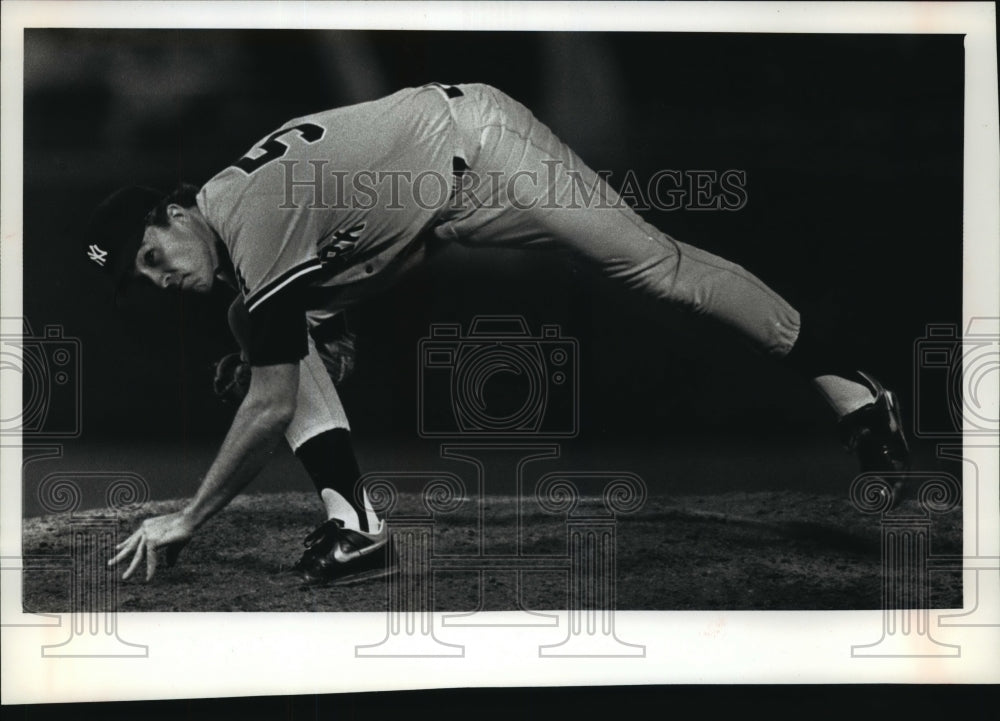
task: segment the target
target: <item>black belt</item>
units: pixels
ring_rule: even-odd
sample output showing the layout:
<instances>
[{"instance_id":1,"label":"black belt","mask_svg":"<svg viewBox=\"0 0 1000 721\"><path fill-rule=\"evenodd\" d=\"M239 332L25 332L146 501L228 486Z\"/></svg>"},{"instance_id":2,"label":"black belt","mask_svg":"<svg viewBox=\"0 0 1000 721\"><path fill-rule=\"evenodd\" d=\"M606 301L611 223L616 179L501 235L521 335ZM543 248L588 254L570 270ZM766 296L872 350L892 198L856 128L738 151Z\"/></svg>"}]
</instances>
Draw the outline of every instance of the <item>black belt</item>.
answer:
<instances>
[{"instance_id":1,"label":"black belt","mask_svg":"<svg viewBox=\"0 0 1000 721\"><path fill-rule=\"evenodd\" d=\"M454 86L437 83L431 83L428 85L441 89L449 99L453 99L464 96L464 94L460 89Z\"/></svg>"}]
</instances>

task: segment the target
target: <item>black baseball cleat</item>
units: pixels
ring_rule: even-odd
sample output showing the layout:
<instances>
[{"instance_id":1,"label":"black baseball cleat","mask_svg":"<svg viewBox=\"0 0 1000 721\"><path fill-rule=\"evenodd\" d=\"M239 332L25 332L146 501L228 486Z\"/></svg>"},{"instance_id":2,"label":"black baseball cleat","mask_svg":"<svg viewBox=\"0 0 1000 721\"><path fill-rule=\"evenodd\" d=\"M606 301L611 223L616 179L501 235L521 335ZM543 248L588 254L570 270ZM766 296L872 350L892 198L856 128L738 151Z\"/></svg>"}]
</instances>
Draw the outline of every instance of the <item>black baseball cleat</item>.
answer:
<instances>
[{"instance_id":1,"label":"black baseball cleat","mask_svg":"<svg viewBox=\"0 0 1000 721\"><path fill-rule=\"evenodd\" d=\"M368 533L344 528L343 522L337 518L326 521L309 534L304 541L306 549L300 559L293 568L307 585L348 585L382 578L394 572L395 568L389 557L388 531L385 522L381 522L377 533Z\"/></svg>"},{"instance_id":2,"label":"black baseball cleat","mask_svg":"<svg viewBox=\"0 0 1000 721\"><path fill-rule=\"evenodd\" d=\"M892 484L892 507L896 506L903 498L905 489L902 476L910 467L909 447L903 429L897 396L891 391L886 389L873 377L858 370L857 375L871 390L876 400L843 417L838 424L842 442L846 449L857 454L862 473L887 473L886 481Z\"/></svg>"}]
</instances>

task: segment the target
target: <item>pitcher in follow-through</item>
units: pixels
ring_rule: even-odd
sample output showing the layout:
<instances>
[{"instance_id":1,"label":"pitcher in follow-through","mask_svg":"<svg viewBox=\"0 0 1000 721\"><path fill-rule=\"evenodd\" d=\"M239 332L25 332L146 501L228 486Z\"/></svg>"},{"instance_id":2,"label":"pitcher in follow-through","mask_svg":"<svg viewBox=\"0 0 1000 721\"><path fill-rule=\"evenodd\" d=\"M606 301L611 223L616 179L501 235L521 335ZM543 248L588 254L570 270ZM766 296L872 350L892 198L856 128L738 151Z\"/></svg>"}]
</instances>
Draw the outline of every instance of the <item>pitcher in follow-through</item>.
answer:
<instances>
[{"instance_id":1,"label":"pitcher in follow-through","mask_svg":"<svg viewBox=\"0 0 1000 721\"><path fill-rule=\"evenodd\" d=\"M812 382L836 414L844 445L858 453L863 471L896 472L907 469L908 453L896 398L759 279L739 266L678 241L642 220L617 193L523 106L489 85L430 85L402 90L382 99L292 119L200 188L184 185L169 194L135 186L118 191L97 208L83 241L90 261L109 275L117 292L137 278L162 288L205 293L219 280L239 291L229 317L244 354L219 368L218 388L242 398L229 432L193 499L180 512L148 519L120 546L110 565L128 563L126 578L145 560L147 579L153 577L160 549L171 563L196 530L247 486L283 434L315 482L329 519L307 538L307 548L296 568L308 582L335 582L377 576L386 570L387 527L352 490L359 476L346 417L335 387L351 368L352 339L341 319L343 309L380 291L450 241L476 247L549 249L566 253L650 304L676 307L727 327L758 351L785 364Z\"/></svg>"}]
</instances>

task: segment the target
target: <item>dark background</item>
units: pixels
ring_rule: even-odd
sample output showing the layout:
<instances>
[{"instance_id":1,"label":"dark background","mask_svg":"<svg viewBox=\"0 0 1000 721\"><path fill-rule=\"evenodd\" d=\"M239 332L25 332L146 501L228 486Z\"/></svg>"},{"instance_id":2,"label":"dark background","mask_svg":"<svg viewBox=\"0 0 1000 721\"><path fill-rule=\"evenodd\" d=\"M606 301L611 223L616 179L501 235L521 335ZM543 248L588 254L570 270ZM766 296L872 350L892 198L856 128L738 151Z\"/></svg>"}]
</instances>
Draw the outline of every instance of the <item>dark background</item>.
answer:
<instances>
[{"instance_id":1,"label":"dark background","mask_svg":"<svg viewBox=\"0 0 1000 721\"><path fill-rule=\"evenodd\" d=\"M314 721L339 716L379 719L396 718L401 707L447 719L504 719L514 716L528 721L545 720L570 712L574 718L597 719L616 715L626 706L649 713L668 706L697 707L711 713L711 708L723 713L738 712L749 706L773 704L777 696L785 707L804 712L820 708L844 718L860 708L887 703L907 710L919 708L924 713L935 717L967 712L974 717L997 696L995 684L833 684L784 684L581 686L517 688L457 688L388 692L351 693L125 702L73 703L8 706L8 717L22 721L43 721L79 718L81 714L99 714L110 721L129 720L139 715L149 719L175 719L180 715L192 721L212 720L222 715L272 718L278 721Z\"/></svg>"},{"instance_id":2,"label":"dark background","mask_svg":"<svg viewBox=\"0 0 1000 721\"><path fill-rule=\"evenodd\" d=\"M83 258L78 232L95 203L118 186L139 182L166 189L181 181L203 183L288 118L433 81L490 83L527 104L590 164L620 181L629 169L644 180L660 169L745 170L748 205L735 212L692 210L644 212L646 218L675 237L743 264L800 308L815 314L911 407L915 387L914 346L928 323L957 323L961 319L963 46L960 36L601 33L38 30L26 30L24 136L24 310L35 334L56 323L80 342L82 417L81 443L135 438L167 445L221 439L233 412L211 394L211 361L234 348L225 321L226 293L205 298L163 299L123 316L110 313L109 293ZM431 322L467 322L479 313L523 314L532 326L555 322L580 342L581 445L621 440L656 445L689 436L829 434L826 408L799 379L696 323L655 319L586 275L548 258L511 252L454 249L383 296L349 313L359 340L359 369L341 391L357 437L415 438L417 346Z\"/></svg>"}]
</instances>

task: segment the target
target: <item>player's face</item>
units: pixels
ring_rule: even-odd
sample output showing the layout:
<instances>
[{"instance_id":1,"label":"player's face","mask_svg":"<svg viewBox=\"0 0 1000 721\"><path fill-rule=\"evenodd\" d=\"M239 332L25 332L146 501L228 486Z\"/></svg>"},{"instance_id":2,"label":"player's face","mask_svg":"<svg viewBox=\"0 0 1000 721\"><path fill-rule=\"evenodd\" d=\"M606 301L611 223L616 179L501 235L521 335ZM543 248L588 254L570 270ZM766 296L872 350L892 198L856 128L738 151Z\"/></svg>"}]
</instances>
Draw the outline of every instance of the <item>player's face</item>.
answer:
<instances>
[{"instance_id":1,"label":"player's face","mask_svg":"<svg viewBox=\"0 0 1000 721\"><path fill-rule=\"evenodd\" d=\"M214 245L214 237L209 229L188 209L172 205L167 208L170 222L168 227L148 226L135 259L136 272L160 288L203 293L208 293L213 285L217 261Z\"/></svg>"}]
</instances>

